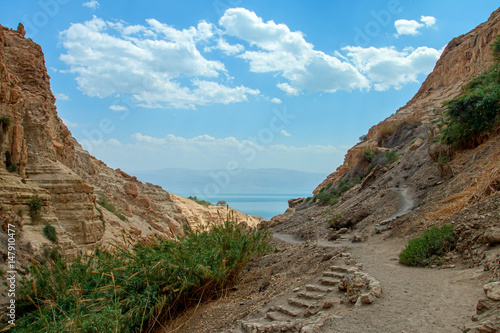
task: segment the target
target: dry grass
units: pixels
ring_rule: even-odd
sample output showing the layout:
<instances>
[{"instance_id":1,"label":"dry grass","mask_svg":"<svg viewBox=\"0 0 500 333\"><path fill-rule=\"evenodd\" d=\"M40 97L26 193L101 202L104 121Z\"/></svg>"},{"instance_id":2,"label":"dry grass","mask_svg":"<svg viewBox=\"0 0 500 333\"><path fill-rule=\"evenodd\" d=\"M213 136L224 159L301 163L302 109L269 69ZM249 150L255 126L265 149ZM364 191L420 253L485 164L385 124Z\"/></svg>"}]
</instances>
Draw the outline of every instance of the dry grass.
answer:
<instances>
[{"instance_id":1,"label":"dry grass","mask_svg":"<svg viewBox=\"0 0 500 333\"><path fill-rule=\"evenodd\" d=\"M500 148L497 148L498 140L494 140L489 145L497 150L487 158L486 161L477 166L475 169L484 170L480 174L473 178L465 178L465 176L457 177L453 180L456 182L467 182L471 184L462 191L449 196L441 201L438 205L439 209L426 215L426 219L439 220L443 220L459 212L465 208L476 204L486 197L500 190Z\"/></svg>"}]
</instances>

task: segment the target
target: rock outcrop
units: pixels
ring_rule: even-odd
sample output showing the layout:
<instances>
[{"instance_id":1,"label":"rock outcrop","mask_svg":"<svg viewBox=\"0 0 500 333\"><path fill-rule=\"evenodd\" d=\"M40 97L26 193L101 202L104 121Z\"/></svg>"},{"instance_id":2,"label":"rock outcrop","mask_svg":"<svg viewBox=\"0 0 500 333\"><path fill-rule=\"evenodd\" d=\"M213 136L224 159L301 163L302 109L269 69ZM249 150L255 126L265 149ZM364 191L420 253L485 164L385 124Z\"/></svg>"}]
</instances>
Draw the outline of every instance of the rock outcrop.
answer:
<instances>
[{"instance_id":1,"label":"rock outcrop","mask_svg":"<svg viewBox=\"0 0 500 333\"><path fill-rule=\"evenodd\" d=\"M20 24L16 30L0 27L0 216L2 225L13 224L18 225L19 242L26 245L32 255L40 254L44 248L58 247L68 255L98 247L105 248L111 245L128 246L140 240L155 235L172 238L183 235L186 225L196 230L229 218L254 226L262 222L262 218L246 215L226 207L204 207L192 201L168 193L158 186L141 182L119 169L114 170L92 156L80 146L58 116L41 47L25 37L24 27ZM55 244L44 235L43 229L48 225L54 226L59 240Z\"/></svg>"}]
</instances>

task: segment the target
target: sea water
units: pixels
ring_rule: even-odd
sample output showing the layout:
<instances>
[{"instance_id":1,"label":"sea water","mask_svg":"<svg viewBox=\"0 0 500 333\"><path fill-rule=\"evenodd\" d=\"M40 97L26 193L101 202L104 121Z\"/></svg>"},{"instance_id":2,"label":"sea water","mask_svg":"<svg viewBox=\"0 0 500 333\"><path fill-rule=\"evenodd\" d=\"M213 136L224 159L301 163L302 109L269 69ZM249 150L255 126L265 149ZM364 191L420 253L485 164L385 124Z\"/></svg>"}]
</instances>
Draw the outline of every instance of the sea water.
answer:
<instances>
[{"instance_id":1,"label":"sea water","mask_svg":"<svg viewBox=\"0 0 500 333\"><path fill-rule=\"evenodd\" d=\"M232 208L247 214L259 216L270 219L274 216L284 213L288 206L288 200L303 197L313 196L310 192L306 190L302 191L298 191L283 193L253 193L219 194L216 196L212 196L209 198L199 198L197 199L207 200L214 204L215 204L219 201L225 201ZM178 194L181 196L188 197L189 195Z\"/></svg>"}]
</instances>

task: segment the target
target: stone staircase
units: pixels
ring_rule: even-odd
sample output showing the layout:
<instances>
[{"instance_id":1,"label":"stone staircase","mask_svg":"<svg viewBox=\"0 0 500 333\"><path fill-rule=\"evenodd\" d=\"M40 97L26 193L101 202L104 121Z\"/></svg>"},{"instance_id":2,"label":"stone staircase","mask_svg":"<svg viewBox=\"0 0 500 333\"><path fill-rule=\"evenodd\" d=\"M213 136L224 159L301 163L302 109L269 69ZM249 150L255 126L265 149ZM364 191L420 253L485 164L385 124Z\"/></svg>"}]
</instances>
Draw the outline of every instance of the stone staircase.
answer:
<instances>
[{"instance_id":1,"label":"stone staircase","mask_svg":"<svg viewBox=\"0 0 500 333\"><path fill-rule=\"evenodd\" d=\"M239 321L238 326L229 332L236 333L292 332L299 332L308 333L315 332L328 320L336 318L342 313L353 307L353 303L360 305L364 303L360 300L369 298L372 303L374 297L381 297L380 283L354 266L343 266L333 265L328 271L324 271L321 276L313 283L294 289L294 295L268 308L263 316Z\"/></svg>"}]
</instances>

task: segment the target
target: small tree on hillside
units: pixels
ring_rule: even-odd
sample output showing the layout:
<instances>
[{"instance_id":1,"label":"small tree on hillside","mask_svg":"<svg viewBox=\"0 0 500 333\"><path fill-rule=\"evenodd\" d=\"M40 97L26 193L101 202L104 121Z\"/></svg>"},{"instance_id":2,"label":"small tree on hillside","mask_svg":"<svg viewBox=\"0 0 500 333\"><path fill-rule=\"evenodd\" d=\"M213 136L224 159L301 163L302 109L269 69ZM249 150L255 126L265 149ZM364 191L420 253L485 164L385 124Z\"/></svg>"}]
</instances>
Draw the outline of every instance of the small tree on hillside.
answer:
<instances>
[{"instance_id":1,"label":"small tree on hillside","mask_svg":"<svg viewBox=\"0 0 500 333\"><path fill-rule=\"evenodd\" d=\"M219 206L226 206L227 205L226 201L222 200L220 201L218 201L216 205Z\"/></svg>"}]
</instances>

